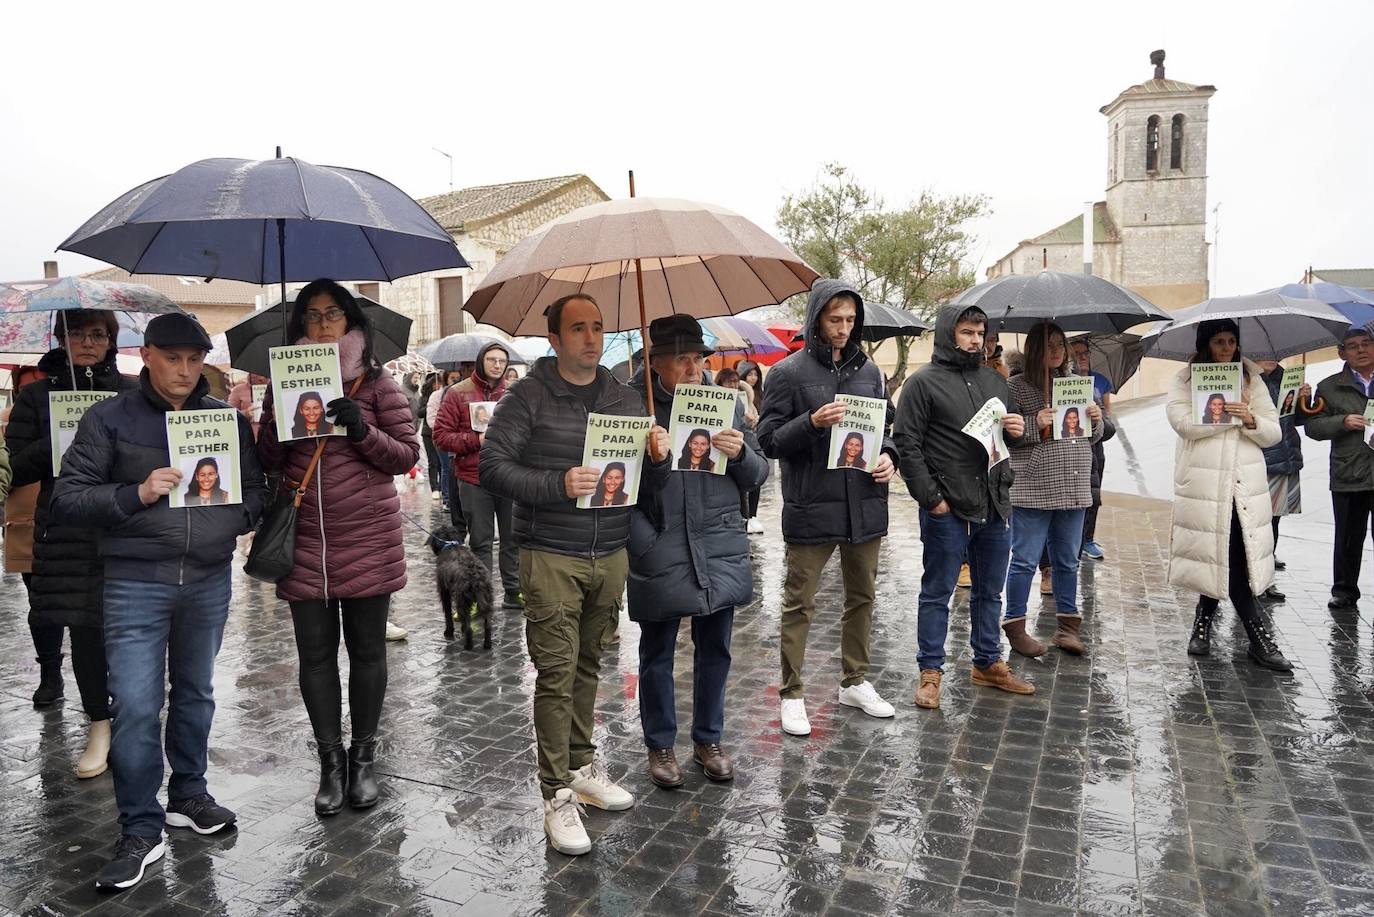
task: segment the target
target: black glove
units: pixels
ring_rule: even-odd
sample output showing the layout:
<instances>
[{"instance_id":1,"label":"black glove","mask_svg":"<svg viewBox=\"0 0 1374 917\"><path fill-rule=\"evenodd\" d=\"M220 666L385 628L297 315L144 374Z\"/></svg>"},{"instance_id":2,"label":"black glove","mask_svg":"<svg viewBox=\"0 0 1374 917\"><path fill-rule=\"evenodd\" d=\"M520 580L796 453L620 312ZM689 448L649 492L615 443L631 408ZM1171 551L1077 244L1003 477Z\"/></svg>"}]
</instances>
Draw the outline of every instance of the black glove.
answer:
<instances>
[{"instance_id":1,"label":"black glove","mask_svg":"<svg viewBox=\"0 0 1374 917\"><path fill-rule=\"evenodd\" d=\"M354 442L360 442L365 438L367 429L358 404L350 398L340 397L328 402L326 416L337 426L344 428L348 439Z\"/></svg>"}]
</instances>

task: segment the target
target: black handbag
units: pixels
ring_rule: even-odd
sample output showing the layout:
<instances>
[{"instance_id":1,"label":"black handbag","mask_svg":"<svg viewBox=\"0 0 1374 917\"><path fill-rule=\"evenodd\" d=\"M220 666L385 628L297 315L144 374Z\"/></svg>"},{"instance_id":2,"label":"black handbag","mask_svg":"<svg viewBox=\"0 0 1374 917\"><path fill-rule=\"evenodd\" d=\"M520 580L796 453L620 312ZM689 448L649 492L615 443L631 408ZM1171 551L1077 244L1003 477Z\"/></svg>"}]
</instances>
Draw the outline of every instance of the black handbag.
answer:
<instances>
[{"instance_id":1,"label":"black handbag","mask_svg":"<svg viewBox=\"0 0 1374 917\"><path fill-rule=\"evenodd\" d=\"M265 514L254 536L243 571L255 579L275 583L285 578L293 569L299 505L321 456L326 440L322 437L318 442L313 456L299 485L283 490L279 489L277 499Z\"/></svg>"}]
</instances>

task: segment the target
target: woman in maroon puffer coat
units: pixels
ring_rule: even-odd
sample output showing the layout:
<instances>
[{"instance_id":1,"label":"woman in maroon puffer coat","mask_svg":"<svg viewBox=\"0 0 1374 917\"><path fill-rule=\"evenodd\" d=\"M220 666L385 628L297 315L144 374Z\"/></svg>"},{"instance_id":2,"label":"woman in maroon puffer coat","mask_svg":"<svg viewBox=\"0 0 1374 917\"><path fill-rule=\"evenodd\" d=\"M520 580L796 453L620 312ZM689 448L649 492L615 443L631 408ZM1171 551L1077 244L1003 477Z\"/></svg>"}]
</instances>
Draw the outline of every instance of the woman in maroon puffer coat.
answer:
<instances>
[{"instance_id":1,"label":"woman in maroon puffer coat","mask_svg":"<svg viewBox=\"0 0 1374 917\"><path fill-rule=\"evenodd\" d=\"M386 687L385 630L390 597L407 583L399 500L392 478L414 466L420 449L407 396L373 358L371 325L351 294L332 280L316 280L298 292L288 320L288 336L295 344L338 343L345 395L328 402L326 416L347 435L327 437L321 457L299 507L294 570L278 584L277 595L290 603L300 664L300 685L321 757L321 782L314 806L319 815L336 815L346 801L355 808L367 808L376 803L378 791L373 772L375 737ZM266 472L281 472L291 484L302 481L317 445L316 438L279 442L270 399L264 406L257 449ZM338 651L341 624L350 663L349 692L352 740L346 759L342 743Z\"/></svg>"}]
</instances>

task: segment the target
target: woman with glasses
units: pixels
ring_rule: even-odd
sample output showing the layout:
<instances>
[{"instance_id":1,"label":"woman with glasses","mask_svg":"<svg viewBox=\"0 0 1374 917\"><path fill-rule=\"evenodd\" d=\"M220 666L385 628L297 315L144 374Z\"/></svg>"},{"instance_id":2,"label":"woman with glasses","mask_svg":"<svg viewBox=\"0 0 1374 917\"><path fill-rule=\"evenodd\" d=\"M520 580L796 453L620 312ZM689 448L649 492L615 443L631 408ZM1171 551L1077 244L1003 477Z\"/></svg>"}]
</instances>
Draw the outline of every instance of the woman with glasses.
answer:
<instances>
[{"instance_id":1,"label":"woman with glasses","mask_svg":"<svg viewBox=\"0 0 1374 917\"><path fill-rule=\"evenodd\" d=\"M392 478L414 467L420 448L406 394L374 357L372 323L349 291L331 280L316 280L298 292L287 319L288 338L297 345L337 344L345 394L324 404L326 418L347 435L280 442L273 419L274 407L270 392L264 405L257 450L265 471L281 473L290 486L299 486L318 448L323 450L299 506L294 568L277 586L277 596L289 602L298 650L300 687L320 755L321 777L314 810L323 817L339 813L345 804L360 809L375 805L379 793L373 770L375 742L387 683L385 639L390 597L407 583L399 497ZM348 694L352 744L345 757L342 733L342 696L338 658L341 634L349 657Z\"/></svg>"},{"instance_id":2,"label":"woman with glasses","mask_svg":"<svg viewBox=\"0 0 1374 917\"><path fill-rule=\"evenodd\" d=\"M55 315L57 347L47 353L37 365L47 378L25 385L18 393L4 436L11 455L15 487L37 482L40 486L36 508L32 573L24 576L30 599L29 624L40 669L40 683L32 698L36 707L52 706L63 700L62 649L64 628L70 629L72 665L85 713L90 721L87 746L76 767L77 777L92 778L106 771L110 741L109 702L103 635L103 563L98 555L95 530L49 524L47 509L55 478L50 445L49 395L54 392L81 391L119 392L139 387L137 382L119 375L115 363L118 328L114 312L98 310L68 310Z\"/></svg>"}]
</instances>

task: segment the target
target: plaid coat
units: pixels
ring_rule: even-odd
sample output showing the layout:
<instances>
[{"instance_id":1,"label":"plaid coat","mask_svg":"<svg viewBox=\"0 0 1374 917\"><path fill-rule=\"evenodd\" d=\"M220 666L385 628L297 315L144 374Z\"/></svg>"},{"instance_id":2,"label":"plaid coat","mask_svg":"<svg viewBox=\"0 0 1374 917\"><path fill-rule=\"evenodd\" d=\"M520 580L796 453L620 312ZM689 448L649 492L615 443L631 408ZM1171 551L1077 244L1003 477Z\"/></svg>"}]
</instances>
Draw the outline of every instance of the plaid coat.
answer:
<instances>
[{"instance_id":1,"label":"plaid coat","mask_svg":"<svg viewBox=\"0 0 1374 917\"><path fill-rule=\"evenodd\" d=\"M1021 374L1008 381L1012 400L1009 411L1025 417L1028 434L1021 443L1011 444L1010 461L1015 474L1010 493L1012 506L1040 510L1064 510L1086 508L1092 506L1092 445L1102 437L1102 424L1093 424L1092 436L1073 439L1039 440L1036 416L1048 403L1044 394Z\"/></svg>"}]
</instances>

